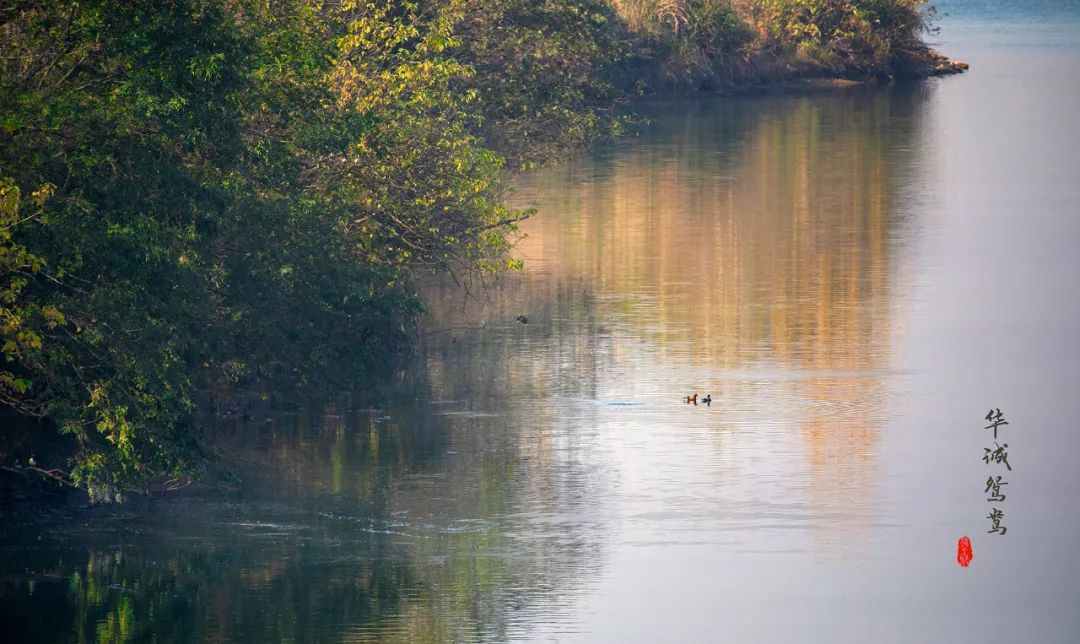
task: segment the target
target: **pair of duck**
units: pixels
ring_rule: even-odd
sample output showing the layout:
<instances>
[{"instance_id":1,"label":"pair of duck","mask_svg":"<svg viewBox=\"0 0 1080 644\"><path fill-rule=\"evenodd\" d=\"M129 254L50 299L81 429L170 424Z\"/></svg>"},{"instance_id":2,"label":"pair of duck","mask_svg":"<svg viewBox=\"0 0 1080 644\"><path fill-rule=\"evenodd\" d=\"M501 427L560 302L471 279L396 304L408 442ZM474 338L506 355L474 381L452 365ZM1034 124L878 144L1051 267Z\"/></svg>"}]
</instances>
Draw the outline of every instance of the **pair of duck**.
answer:
<instances>
[{"instance_id":1,"label":"pair of duck","mask_svg":"<svg viewBox=\"0 0 1080 644\"><path fill-rule=\"evenodd\" d=\"M698 405L698 395L699 394L695 393L691 396L687 396L685 400L687 404L691 404ZM701 402L707 406L711 406L711 394L707 394L706 396L701 399Z\"/></svg>"}]
</instances>

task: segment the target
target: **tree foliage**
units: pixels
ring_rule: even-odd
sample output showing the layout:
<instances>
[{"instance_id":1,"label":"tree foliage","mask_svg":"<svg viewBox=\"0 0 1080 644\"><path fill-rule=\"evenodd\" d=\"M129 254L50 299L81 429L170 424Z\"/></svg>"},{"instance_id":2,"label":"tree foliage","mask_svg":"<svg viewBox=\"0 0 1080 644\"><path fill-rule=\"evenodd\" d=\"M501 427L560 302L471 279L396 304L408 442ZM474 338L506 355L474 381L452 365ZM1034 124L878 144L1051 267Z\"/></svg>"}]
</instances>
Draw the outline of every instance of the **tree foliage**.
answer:
<instances>
[{"instance_id":1,"label":"tree foliage","mask_svg":"<svg viewBox=\"0 0 1080 644\"><path fill-rule=\"evenodd\" d=\"M741 82L783 79L802 76L842 76L860 78L894 75L925 76L938 59L920 39L934 11L924 7L925 0L614 0L615 5L630 27L640 83L650 90L669 88L679 91L709 89Z\"/></svg>"},{"instance_id":2,"label":"tree foliage","mask_svg":"<svg viewBox=\"0 0 1080 644\"><path fill-rule=\"evenodd\" d=\"M616 106L626 89L646 90L646 79L660 74L695 87L759 51L795 57L809 55L833 70L887 66L923 26L918 0L346 0L134 0L118 3L101 0L12 0L0 8L0 420L0 466L14 458L17 428L31 447L42 442L35 432L61 432L71 447L68 461L46 463L102 500L160 477L185 477L197 472L206 455L198 411L214 392L298 386L320 388L345 386L403 347L421 307L412 285L419 272L514 269L508 241L523 213L505 206L507 159L516 170L620 130Z\"/></svg>"},{"instance_id":3,"label":"tree foliage","mask_svg":"<svg viewBox=\"0 0 1080 644\"><path fill-rule=\"evenodd\" d=\"M183 476L196 470L204 455L195 410L200 391L272 383L334 386L379 362L401 343L419 306L409 282L416 270L457 266L492 270L504 263L505 233L520 214L502 205L502 159L481 144L473 129L475 96L451 90L472 71L445 55L460 8L451 3L426 12L404 3L214 2L171 0L164 2L22 2L0 9L4 35L0 148L3 231L0 238L4 370L0 374L1 399L7 410L45 418L77 444L70 476L101 499L156 476Z\"/></svg>"},{"instance_id":4,"label":"tree foliage","mask_svg":"<svg viewBox=\"0 0 1080 644\"><path fill-rule=\"evenodd\" d=\"M623 96L616 88L629 51L629 32L608 0L497 0L465 4L452 54L474 71L460 86L478 98L480 122L477 131L488 144L503 153L518 167L539 163L594 140L619 134L622 124L614 108Z\"/></svg>"}]
</instances>

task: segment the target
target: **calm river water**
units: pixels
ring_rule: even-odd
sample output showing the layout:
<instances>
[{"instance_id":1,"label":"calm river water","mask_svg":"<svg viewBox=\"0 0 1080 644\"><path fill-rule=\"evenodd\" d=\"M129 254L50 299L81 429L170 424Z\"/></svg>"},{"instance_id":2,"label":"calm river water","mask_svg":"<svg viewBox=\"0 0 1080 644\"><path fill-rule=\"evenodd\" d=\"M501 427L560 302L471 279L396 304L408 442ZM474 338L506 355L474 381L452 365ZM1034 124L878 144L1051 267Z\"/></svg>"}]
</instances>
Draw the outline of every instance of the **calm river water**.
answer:
<instances>
[{"instance_id":1,"label":"calm river water","mask_svg":"<svg viewBox=\"0 0 1080 644\"><path fill-rule=\"evenodd\" d=\"M23 517L0 528L0 637L6 641L604 641L1074 642L1080 640L1080 466L1080 10L1075 3L954 2L942 3L941 49L973 65L969 74L917 84L790 96L746 97L646 105L652 126L588 156L520 179L515 202L536 208L517 252L528 268L489 284L432 287L425 353L372 410L346 404L307 412L280 405L247 425L222 428L222 443L244 481L239 492L186 496L145 505ZM1000 407L1011 472L981 459L994 440L983 416ZM987 502L986 478L1003 474L1005 501ZM966 570L957 564L957 541L969 535L975 558ZM694 392L712 397L711 407L682 401ZM989 533L994 506L1007 534Z\"/></svg>"}]
</instances>

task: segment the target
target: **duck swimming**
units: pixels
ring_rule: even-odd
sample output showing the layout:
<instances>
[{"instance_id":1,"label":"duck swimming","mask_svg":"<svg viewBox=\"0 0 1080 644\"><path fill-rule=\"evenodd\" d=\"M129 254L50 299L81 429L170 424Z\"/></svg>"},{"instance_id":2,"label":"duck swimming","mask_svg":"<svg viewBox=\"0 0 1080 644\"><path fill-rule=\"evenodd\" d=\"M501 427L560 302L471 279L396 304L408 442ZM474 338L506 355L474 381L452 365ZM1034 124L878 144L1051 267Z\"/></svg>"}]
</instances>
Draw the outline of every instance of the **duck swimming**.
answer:
<instances>
[{"instance_id":1,"label":"duck swimming","mask_svg":"<svg viewBox=\"0 0 1080 644\"><path fill-rule=\"evenodd\" d=\"M691 396L687 395L685 402L688 404L692 403L695 405L697 405L698 398L698 394L696 393Z\"/></svg>"},{"instance_id":2,"label":"duck swimming","mask_svg":"<svg viewBox=\"0 0 1080 644\"><path fill-rule=\"evenodd\" d=\"M706 395L702 400L702 402L708 406L711 406L711 394Z\"/></svg>"}]
</instances>

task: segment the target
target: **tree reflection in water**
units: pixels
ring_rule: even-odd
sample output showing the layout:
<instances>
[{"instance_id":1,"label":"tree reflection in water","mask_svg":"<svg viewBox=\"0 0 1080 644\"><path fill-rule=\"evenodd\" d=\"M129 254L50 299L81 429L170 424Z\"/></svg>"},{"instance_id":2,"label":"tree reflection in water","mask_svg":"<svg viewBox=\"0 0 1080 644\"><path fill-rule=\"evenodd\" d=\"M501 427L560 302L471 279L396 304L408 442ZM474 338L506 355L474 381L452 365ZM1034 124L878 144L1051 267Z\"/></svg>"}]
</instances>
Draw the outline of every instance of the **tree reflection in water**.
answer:
<instances>
[{"instance_id":1,"label":"tree reflection in water","mask_svg":"<svg viewBox=\"0 0 1080 644\"><path fill-rule=\"evenodd\" d=\"M240 492L184 495L142 508L113 508L20 519L3 530L1 618L15 639L138 640L277 640L500 641L569 623L566 608L594 584L605 564L605 546L620 531L646 544L678 538L679 530L753 530L766 521L816 526L829 514L829 539L847 539L873 520L876 435L891 406L881 379L903 326L905 225L893 205L904 183L917 180L916 140L927 86L798 97L738 99L650 107L656 122L642 136L521 179L518 201L540 207L519 249L528 269L473 290L471 299L451 282L428 284L430 311L422 354L370 409L347 403L315 409L261 411L253 424L222 426L218 447L243 480ZM688 408L679 402L693 388L713 395L712 407ZM752 547L794 547L788 533ZM801 502L810 508L798 516L782 509ZM746 454L760 454L766 464L748 465Z\"/></svg>"}]
</instances>

